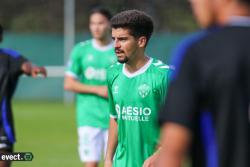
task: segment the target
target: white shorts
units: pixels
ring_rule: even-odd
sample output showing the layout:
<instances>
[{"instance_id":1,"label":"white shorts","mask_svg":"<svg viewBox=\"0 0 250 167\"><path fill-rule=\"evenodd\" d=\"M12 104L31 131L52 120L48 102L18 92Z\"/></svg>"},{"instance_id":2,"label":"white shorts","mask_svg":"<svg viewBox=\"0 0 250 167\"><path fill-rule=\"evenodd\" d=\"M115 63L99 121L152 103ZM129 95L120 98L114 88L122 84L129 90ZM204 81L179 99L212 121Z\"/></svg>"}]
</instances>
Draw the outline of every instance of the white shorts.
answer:
<instances>
[{"instance_id":1,"label":"white shorts","mask_svg":"<svg viewBox=\"0 0 250 167\"><path fill-rule=\"evenodd\" d=\"M103 154L104 155L105 155L107 146L108 136L108 130L106 129L96 128L94 127L85 126L78 128L79 143L79 147L78 147L80 158L82 162L97 162L101 160Z\"/></svg>"}]
</instances>

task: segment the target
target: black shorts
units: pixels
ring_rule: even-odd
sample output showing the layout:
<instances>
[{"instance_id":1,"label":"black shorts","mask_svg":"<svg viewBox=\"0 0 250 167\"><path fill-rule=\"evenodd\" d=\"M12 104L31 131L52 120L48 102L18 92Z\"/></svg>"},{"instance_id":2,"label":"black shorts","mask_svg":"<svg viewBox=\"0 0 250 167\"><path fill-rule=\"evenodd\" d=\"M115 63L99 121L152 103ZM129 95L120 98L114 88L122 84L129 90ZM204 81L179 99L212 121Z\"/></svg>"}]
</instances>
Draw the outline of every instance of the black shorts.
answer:
<instances>
[{"instance_id":1,"label":"black shorts","mask_svg":"<svg viewBox=\"0 0 250 167\"><path fill-rule=\"evenodd\" d=\"M4 127L0 127L0 151L14 152L13 151L13 143L9 141L7 136L3 128Z\"/></svg>"}]
</instances>

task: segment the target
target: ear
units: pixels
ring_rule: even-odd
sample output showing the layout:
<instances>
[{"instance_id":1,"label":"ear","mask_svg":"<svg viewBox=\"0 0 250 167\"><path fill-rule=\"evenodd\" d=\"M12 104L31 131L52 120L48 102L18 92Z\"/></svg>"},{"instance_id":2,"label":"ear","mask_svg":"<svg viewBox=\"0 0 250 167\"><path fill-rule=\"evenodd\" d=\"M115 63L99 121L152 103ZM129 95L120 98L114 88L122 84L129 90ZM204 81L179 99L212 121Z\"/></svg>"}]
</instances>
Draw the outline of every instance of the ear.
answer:
<instances>
[{"instance_id":1,"label":"ear","mask_svg":"<svg viewBox=\"0 0 250 167\"><path fill-rule=\"evenodd\" d=\"M142 36L138 38L138 46L140 47L144 47L145 48L146 47L147 39L145 36Z\"/></svg>"}]
</instances>

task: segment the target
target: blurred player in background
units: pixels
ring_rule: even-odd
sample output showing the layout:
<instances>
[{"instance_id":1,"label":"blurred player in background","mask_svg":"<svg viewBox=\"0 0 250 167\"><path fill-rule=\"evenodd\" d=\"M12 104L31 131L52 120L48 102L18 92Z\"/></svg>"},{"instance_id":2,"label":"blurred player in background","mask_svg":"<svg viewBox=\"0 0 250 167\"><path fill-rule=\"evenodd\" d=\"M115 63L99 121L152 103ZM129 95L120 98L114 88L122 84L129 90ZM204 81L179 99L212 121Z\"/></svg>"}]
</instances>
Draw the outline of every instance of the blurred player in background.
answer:
<instances>
[{"instance_id":1,"label":"blurred player in background","mask_svg":"<svg viewBox=\"0 0 250 167\"><path fill-rule=\"evenodd\" d=\"M164 102L167 84L167 75L169 71L169 67L160 61L147 56L144 52L153 31L153 23L151 18L143 12L136 10L127 10L116 15L111 19L112 33L116 55L118 59L119 63L111 66L108 72L108 85L110 109L110 124L108 146L105 162L105 167L148 167L157 159L158 153L157 153L159 142L159 127L157 121L160 105Z\"/></svg>"},{"instance_id":2,"label":"blurred player in background","mask_svg":"<svg viewBox=\"0 0 250 167\"><path fill-rule=\"evenodd\" d=\"M46 77L46 71L44 67L38 67L34 65L16 51L9 49L0 48L0 112L0 153L9 153L13 152L13 146L15 142L15 134L14 130L12 114L11 101L17 85L19 77L23 74L30 75L35 78L39 73ZM0 161L0 167L10 167L10 161ZM0 43L3 39L3 28L0 24Z\"/></svg>"},{"instance_id":3,"label":"blurred player in background","mask_svg":"<svg viewBox=\"0 0 250 167\"><path fill-rule=\"evenodd\" d=\"M107 84L106 81L106 68L117 61L115 55L111 35L110 23L111 15L109 11L103 8L96 8L91 11L89 18L89 26L93 39L82 42L76 45L72 51L68 69L65 78L65 90L71 91L77 94L76 102L78 134L79 138L79 152L81 161L85 163L85 167L96 167L101 159L102 153L106 151L108 131L108 125L109 121Z\"/></svg>"},{"instance_id":4,"label":"blurred player in background","mask_svg":"<svg viewBox=\"0 0 250 167\"><path fill-rule=\"evenodd\" d=\"M172 79L167 97L165 109L160 118L161 123L164 123L162 144L163 144L162 154L160 163L162 167L180 167L187 151L188 146L191 145L191 153L192 167L250 167L250 120L249 113L250 91L250 0L190 0L194 14L199 24L207 30L191 38L183 45L179 49L179 53L174 57L176 70ZM215 25L219 27L210 29Z\"/></svg>"}]
</instances>

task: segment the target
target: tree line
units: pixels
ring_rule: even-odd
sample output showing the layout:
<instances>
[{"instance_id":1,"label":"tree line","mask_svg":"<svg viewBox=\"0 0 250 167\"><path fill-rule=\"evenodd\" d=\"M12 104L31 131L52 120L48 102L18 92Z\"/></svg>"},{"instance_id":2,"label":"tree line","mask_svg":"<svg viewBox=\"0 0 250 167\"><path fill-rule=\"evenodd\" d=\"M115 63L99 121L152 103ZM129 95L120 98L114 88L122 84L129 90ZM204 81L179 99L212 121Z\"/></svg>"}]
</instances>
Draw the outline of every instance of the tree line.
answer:
<instances>
[{"instance_id":1,"label":"tree line","mask_svg":"<svg viewBox=\"0 0 250 167\"><path fill-rule=\"evenodd\" d=\"M75 10L76 20L76 31L87 31L88 27L88 14L90 10L94 7L99 6L105 6L114 14L120 11L128 9L139 9L144 11L151 15L153 18L157 32L158 31L183 32L192 31L197 28L192 16L188 1L184 0L121 0L117 1L111 0L75 0L76 4ZM63 32L63 11L64 7L63 0L1 0L0 5L0 23L4 25L5 29L12 31L23 32Z\"/></svg>"}]
</instances>

